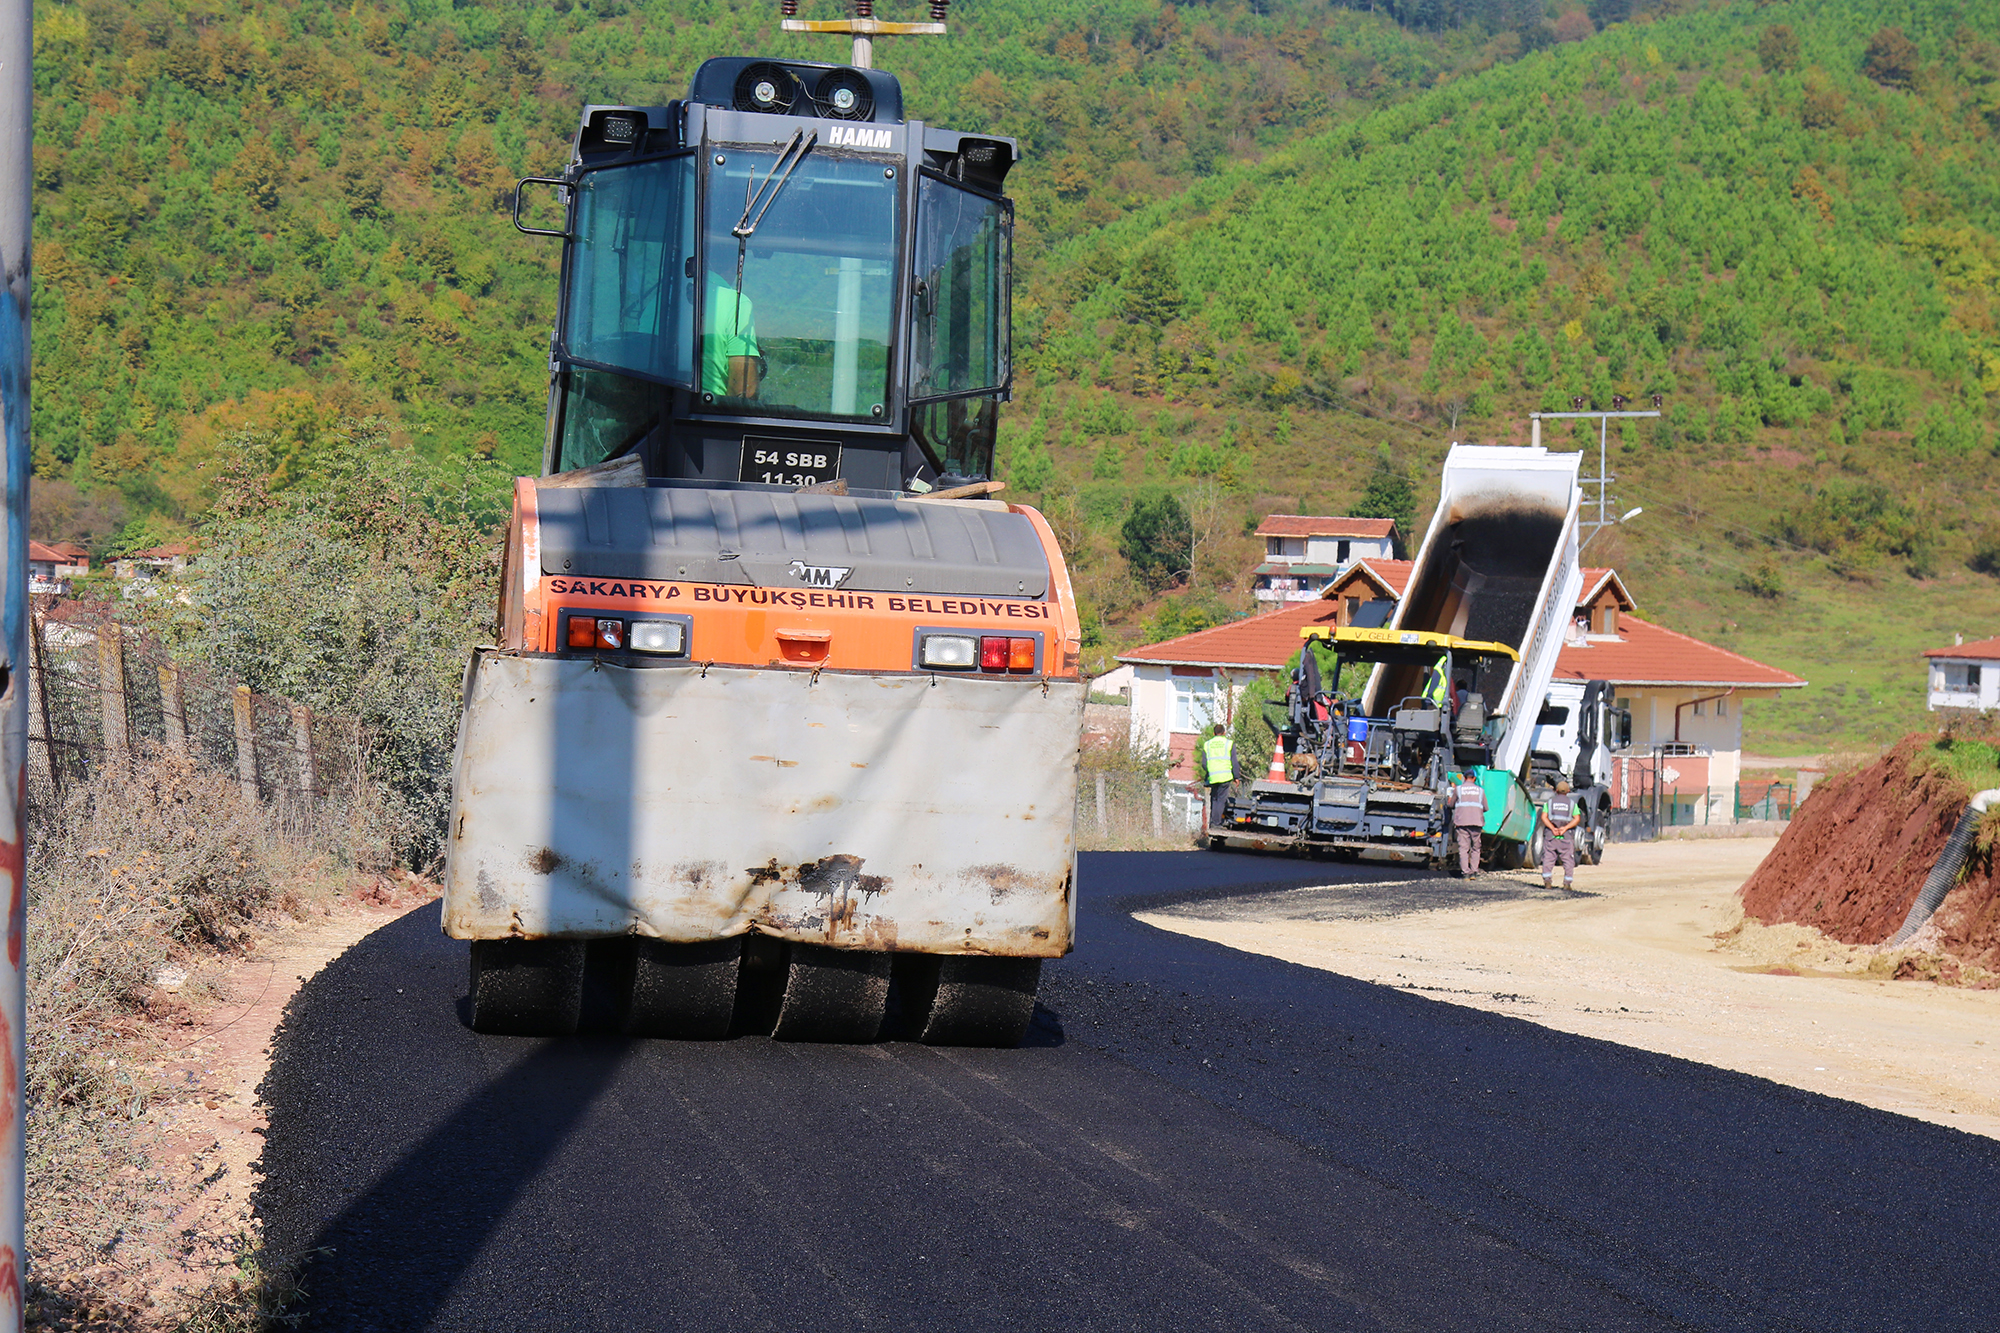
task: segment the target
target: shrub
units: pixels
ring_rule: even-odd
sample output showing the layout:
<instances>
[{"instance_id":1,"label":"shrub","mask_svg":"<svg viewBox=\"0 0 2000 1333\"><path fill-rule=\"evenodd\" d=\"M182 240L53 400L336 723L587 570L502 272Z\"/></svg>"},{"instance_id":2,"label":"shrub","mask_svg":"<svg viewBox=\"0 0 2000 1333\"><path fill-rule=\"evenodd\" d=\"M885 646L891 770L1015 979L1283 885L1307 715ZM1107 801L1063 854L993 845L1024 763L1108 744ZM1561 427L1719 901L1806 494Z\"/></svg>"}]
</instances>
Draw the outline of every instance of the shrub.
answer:
<instances>
[{"instance_id":1,"label":"shrub","mask_svg":"<svg viewBox=\"0 0 2000 1333\"><path fill-rule=\"evenodd\" d=\"M1975 539L1966 563L1969 568L1978 573L2000 576L2000 530L1989 529Z\"/></svg>"},{"instance_id":2,"label":"shrub","mask_svg":"<svg viewBox=\"0 0 2000 1333\"><path fill-rule=\"evenodd\" d=\"M174 644L259 692L287 697L322 713L356 718L361 725L368 773L385 788L401 819L398 853L420 866L436 854L445 818L463 672L471 646L492 634L505 477L480 459L433 462L391 443L379 422L349 422L295 483L277 487L273 440L261 432L244 432L227 443L216 504L200 531L204 556L193 602L159 611Z\"/></svg>"},{"instance_id":3,"label":"shrub","mask_svg":"<svg viewBox=\"0 0 2000 1333\"><path fill-rule=\"evenodd\" d=\"M1774 559L1766 555L1754 568L1745 571L1739 578L1738 585L1742 590L1762 599L1775 600L1782 596L1785 591L1779 569Z\"/></svg>"},{"instance_id":4,"label":"shrub","mask_svg":"<svg viewBox=\"0 0 2000 1333\"><path fill-rule=\"evenodd\" d=\"M123 766L107 766L92 784L73 789L60 801L30 801L27 889L27 1090L28 1249L41 1263L88 1254L94 1263L113 1246L145 1230L150 1180L137 1121L157 1090L125 1052L131 1019L168 1001L170 991L202 995L198 965L203 958L241 949L253 919L273 907L297 901L350 828L344 817L327 822L338 842L281 823L278 811L243 804L232 776L199 767L186 757L154 747Z\"/></svg>"}]
</instances>

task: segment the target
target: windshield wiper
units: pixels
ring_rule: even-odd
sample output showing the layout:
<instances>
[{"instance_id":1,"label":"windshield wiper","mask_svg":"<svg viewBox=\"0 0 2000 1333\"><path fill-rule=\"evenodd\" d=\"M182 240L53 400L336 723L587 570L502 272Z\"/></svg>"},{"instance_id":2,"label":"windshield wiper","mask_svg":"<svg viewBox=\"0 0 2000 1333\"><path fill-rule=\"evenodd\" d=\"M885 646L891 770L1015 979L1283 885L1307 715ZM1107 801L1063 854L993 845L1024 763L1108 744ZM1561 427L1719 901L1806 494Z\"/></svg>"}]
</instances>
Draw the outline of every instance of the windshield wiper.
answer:
<instances>
[{"instance_id":1,"label":"windshield wiper","mask_svg":"<svg viewBox=\"0 0 2000 1333\"><path fill-rule=\"evenodd\" d=\"M817 130L808 134L803 130L798 130L772 165L763 181L757 184L754 191L746 191L746 204L742 215L731 233L741 241L747 240L761 223L763 217L791 177L796 168L817 144ZM785 167L783 177L777 177L778 168ZM753 220L753 208L757 214ZM777 176L775 187L772 181Z\"/></svg>"},{"instance_id":2,"label":"windshield wiper","mask_svg":"<svg viewBox=\"0 0 2000 1333\"><path fill-rule=\"evenodd\" d=\"M817 130L809 134L802 129L796 131L763 179L752 189L746 182L746 200L744 212L730 232L739 241L735 280L736 301L733 310L733 334L740 334L743 300L743 281L748 239L752 236L778 195L789 181L797 167L817 144ZM784 166L784 175L778 176L779 166Z\"/></svg>"}]
</instances>

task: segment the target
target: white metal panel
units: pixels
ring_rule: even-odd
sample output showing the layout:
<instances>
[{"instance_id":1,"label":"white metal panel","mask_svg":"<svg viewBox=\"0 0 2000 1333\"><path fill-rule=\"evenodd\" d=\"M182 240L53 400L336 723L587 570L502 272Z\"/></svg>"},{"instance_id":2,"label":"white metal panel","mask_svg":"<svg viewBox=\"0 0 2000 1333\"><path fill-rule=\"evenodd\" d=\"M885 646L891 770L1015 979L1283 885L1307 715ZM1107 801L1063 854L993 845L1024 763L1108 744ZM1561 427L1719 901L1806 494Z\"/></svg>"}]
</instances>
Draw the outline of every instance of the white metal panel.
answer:
<instances>
[{"instance_id":1,"label":"white metal panel","mask_svg":"<svg viewBox=\"0 0 2000 1333\"><path fill-rule=\"evenodd\" d=\"M482 650L469 670L455 775L443 912L444 932L455 937L643 935L688 942L755 932L837 947L1058 957L1070 948L1076 766L1085 684L710 667L640 668Z\"/></svg>"},{"instance_id":2,"label":"white metal panel","mask_svg":"<svg viewBox=\"0 0 2000 1333\"><path fill-rule=\"evenodd\" d=\"M1566 626L1583 588L1579 559L1578 516L1581 494L1578 478L1581 454L1549 452L1545 447L1453 445L1443 467L1438 505L1417 555L1409 592L1415 592L1417 574L1431 567L1434 547L1458 520L1481 511L1533 507L1563 515L1560 530L1522 643L1512 644L1522 656L1493 712L1509 716L1509 730L1494 753L1494 768L1517 772L1531 748L1536 715L1551 683ZM1397 628L1450 631L1450 627L1415 624L1411 616L1411 598L1407 592L1392 623Z\"/></svg>"}]
</instances>

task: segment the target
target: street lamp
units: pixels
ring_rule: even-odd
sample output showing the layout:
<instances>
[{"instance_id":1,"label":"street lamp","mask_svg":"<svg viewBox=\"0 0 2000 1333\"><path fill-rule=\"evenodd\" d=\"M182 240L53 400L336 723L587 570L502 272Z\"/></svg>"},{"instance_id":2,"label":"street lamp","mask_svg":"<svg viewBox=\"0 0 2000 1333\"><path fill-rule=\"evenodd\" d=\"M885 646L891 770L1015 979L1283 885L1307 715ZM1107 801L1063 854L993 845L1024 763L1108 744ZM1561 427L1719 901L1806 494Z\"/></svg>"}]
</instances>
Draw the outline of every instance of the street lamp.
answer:
<instances>
[{"instance_id":1,"label":"street lamp","mask_svg":"<svg viewBox=\"0 0 2000 1333\"><path fill-rule=\"evenodd\" d=\"M1587 536L1579 546L1579 554L1598 535L1608 527L1621 525L1643 514L1644 508L1635 506L1611 522L1597 527Z\"/></svg>"}]
</instances>

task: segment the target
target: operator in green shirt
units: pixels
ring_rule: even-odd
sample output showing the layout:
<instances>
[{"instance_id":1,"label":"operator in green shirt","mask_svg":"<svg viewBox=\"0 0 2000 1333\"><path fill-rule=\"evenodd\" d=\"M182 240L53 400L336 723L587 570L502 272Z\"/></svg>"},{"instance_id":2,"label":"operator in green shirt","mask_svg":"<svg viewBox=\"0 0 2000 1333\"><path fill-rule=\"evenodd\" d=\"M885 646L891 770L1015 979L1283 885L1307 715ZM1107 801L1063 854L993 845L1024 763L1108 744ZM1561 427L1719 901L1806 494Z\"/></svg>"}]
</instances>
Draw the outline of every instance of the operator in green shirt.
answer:
<instances>
[{"instance_id":1,"label":"operator in green shirt","mask_svg":"<svg viewBox=\"0 0 2000 1333\"><path fill-rule=\"evenodd\" d=\"M748 296L740 293L730 281L712 273L706 307L706 327L703 342L702 392L719 398L756 399L763 366L755 332L753 304Z\"/></svg>"}]
</instances>

